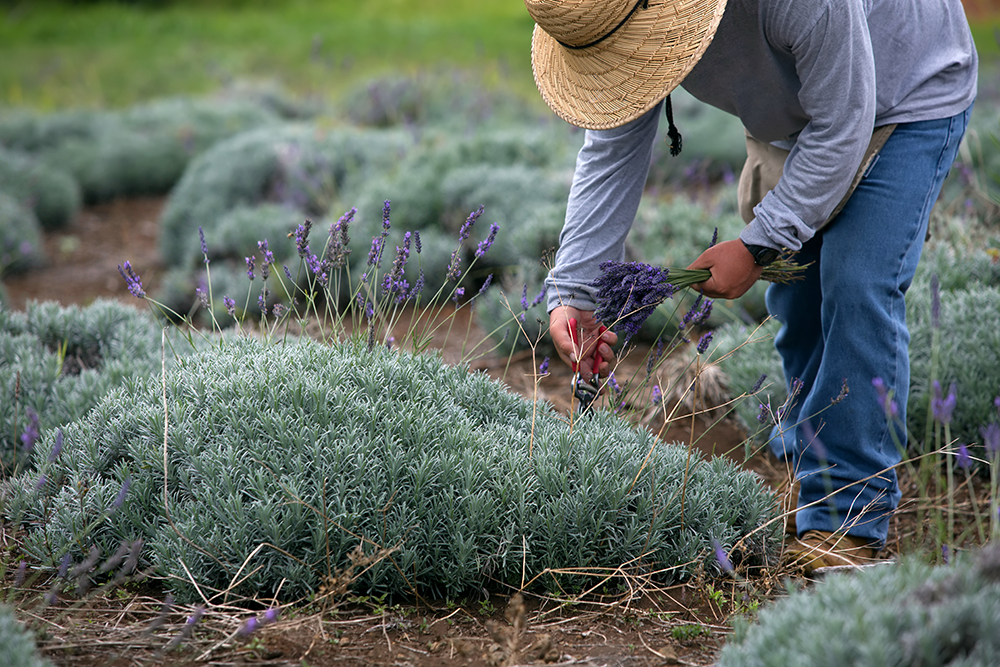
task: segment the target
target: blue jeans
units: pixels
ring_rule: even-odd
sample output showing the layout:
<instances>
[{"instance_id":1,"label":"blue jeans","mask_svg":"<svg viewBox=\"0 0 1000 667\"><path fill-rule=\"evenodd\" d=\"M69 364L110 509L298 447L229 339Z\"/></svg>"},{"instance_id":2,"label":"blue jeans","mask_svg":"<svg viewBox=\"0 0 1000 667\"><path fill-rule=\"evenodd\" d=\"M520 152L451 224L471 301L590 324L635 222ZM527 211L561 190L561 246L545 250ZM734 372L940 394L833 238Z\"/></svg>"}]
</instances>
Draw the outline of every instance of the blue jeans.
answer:
<instances>
[{"instance_id":1,"label":"blue jeans","mask_svg":"<svg viewBox=\"0 0 1000 667\"><path fill-rule=\"evenodd\" d=\"M914 276L924 243L930 212L954 160L972 108L953 117L898 125L839 215L804 245L795 259L802 264L812 262L803 281L787 285L772 285L767 292L767 308L783 325L774 343L782 358L785 380L799 379L804 383L796 401L772 433L771 449L779 457L789 457L801 485L795 522L800 535L808 530L842 531L884 546L891 512L898 506L900 494L895 468L902 458L872 380L879 376L895 394L900 420L905 424L910 373L904 296ZM850 392L842 401L834 402L845 382ZM897 434L904 445L906 434Z\"/></svg>"}]
</instances>

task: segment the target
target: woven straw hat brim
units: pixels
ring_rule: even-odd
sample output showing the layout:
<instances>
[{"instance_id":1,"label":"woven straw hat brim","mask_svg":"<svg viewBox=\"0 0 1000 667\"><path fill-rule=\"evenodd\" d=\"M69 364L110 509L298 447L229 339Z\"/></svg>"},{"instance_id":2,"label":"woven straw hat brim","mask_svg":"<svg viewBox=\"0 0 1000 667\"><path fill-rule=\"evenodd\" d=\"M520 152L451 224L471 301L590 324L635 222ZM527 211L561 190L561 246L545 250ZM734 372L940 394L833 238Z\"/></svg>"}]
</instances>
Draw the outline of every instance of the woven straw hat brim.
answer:
<instances>
[{"instance_id":1,"label":"woven straw hat brim","mask_svg":"<svg viewBox=\"0 0 1000 667\"><path fill-rule=\"evenodd\" d=\"M588 129L607 129L620 126L642 115L670 93L694 67L712 41L726 6L726 0L651 1L648 8L637 10L624 25L605 40L589 48L571 49L563 46L536 24L532 41L532 65L536 84L544 100L556 114L571 124Z\"/></svg>"}]
</instances>

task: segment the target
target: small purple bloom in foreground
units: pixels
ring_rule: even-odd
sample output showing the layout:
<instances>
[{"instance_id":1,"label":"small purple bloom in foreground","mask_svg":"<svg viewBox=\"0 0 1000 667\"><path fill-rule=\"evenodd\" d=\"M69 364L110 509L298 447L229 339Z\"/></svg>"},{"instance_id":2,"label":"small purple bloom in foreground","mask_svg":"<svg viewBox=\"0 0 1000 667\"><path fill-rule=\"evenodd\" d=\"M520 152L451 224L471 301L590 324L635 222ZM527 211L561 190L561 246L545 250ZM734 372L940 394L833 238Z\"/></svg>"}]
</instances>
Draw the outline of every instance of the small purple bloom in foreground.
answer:
<instances>
[{"instance_id":1,"label":"small purple bloom in foreground","mask_svg":"<svg viewBox=\"0 0 1000 667\"><path fill-rule=\"evenodd\" d=\"M130 477L126 477L121 486L116 498L111 505L111 509L115 510L119 508L123 505L129 490L131 483Z\"/></svg>"},{"instance_id":2,"label":"small purple bloom in foreground","mask_svg":"<svg viewBox=\"0 0 1000 667\"><path fill-rule=\"evenodd\" d=\"M452 300L457 304L460 299L464 296L465 288L459 287L454 290Z\"/></svg>"},{"instance_id":3,"label":"small purple bloom in foreground","mask_svg":"<svg viewBox=\"0 0 1000 667\"><path fill-rule=\"evenodd\" d=\"M761 388L763 384L767 377L767 374L762 374L750 390L748 394L752 395L756 394Z\"/></svg>"},{"instance_id":4,"label":"small purple bloom in foreground","mask_svg":"<svg viewBox=\"0 0 1000 667\"><path fill-rule=\"evenodd\" d=\"M947 544L941 546L942 556L943 562L947 565L950 561L950 550Z\"/></svg>"},{"instance_id":5,"label":"small purple bloom in foreground","mask_svg":"<svg viewBox=\"0 0 1000 667\"><path fill-rule=\"evenodd\" d=\"M418 230L413 230L414 240L414 247L417 254L420 254L422 250L422 244L420 235Z\"/></svg>"},{"instance_id":6,"label":"small purple bloom in foreground","mask_svg":"<svg viewBox=\"0 0 1000 667\"><path fill-rule=\"evenodd\" d=\"M49 463L54 463L61 453L63 445L64 437L62 429L60 427L56 432L54 444L49 456Z\"/></svg>"},{"instance_id":7,"label":"small purple bloom in foreground","mask_svg":"<svg viewBox=\"0 0 1000 667\"><path fill-rule=\"evenodd\" d=\"M943 424L951 424L954 409L957 401L955 382L950 385L949 393L947 397L942 398L942 390L939 382L936 379L933 384L934 392L934 396L932 399L932 411L934 419Z\"/></svg>"},{"instance_id":8,"label":"small purple bloom in foreground","mask_svg":"<svg viewBox=\"0 0 1000 667\"><path fill-rule=\"evenodd\" d=\"M996 465L997 463L996 459L1000 453L1000 425L994 422L980 427L979 432L983 439L985 449L987 458Z\"/></svg>"},{"instance_id":9,"label":"small purple bloom in foreground","mask_svg":"<svg viewBox=\"0 0 1000 667\"><path fill-rule=\"evenodd\" d=\"M898 406L895 400L892 399L883 379L880 377L874 377L871 383L878 393L878 397L879 403L886 415L891 418L896 418L898 415Z\"/></svg>"},{"instance_id":10,"label":"small purple bloom in foreground","mask_svg":"<svg viewBox=\"0 0 1000 667\"><path fill-rule=\"evenodd\" d=\"M236 304L234 300L227 295L225 295L223 299L223 303L227 312L231 317L235 318L236 316L235 310Z\"/></svg>"},{"instance_id":11,"label":"small purple bloom in foreground","mask_svg":"<svg viewBox=\"0 0 1000 667\"><path fill-rule=\"evenodd\" d=\"M200 605L195 608L194 613L188 616L186 620L186 625L194 625L198 623L203 615L205 611L205 607L202 605Z\"/></svg>"},{"instance_id":12,"label":"small purple bloom in foreground","mask_svg":"<svg viewBox=\"0 0 1000 667\"><path fill-rule=\"evenodd\" d=\"M931 277L930 281L931 299L931 325L933 329L940 329L940 285L938 276L935 272Z\"/></svg>"},{"instance_id":13,"label":"small purple bloom in foreground","mask_svg":"<svg viewBox=\"0 0 1000 667\"><path fill-rule=\"evenodd\" d=\"M257 628L259 624L255 616L247 619L240 628L238 632L240 635L247 636L253 633Z\"/></svg>"},{"instance_id":14,"label":"small purple bloom in foreground","mask_svg":"<svg viewBox=\"0 0 1000 667\"><path fill-rule=\"evenodd\" d=\"M697 346L697 352L699 355L705 353L711 343L713 337L713 333L714 332L710 331L702 335Z\"/></svg>"},{"instance_id":15,"label":"small purple bloom in foreground","mask_svg":"<svg viewBox=\"0 0 1000 667\"><path fill-rule=\"evenodd\" d=\"M475 223L482 214L484 210L484 206L480 205L478 209L472 212L460 229L459 237L460 239L460 243L465 241L469 237L472 228Z\"/></svg>"},{"instance_id":16,"label":"small purple bloom in foreground","mask_svg":"<svg viewBox=\"0 0 1000 667\"><path fill-rule=\"evenodd\" d=\"M36 490L42 490L46 485L48 480L45 475L41 475L38 479L36 483Z\"/></svg>"},{"instance_id":17,"label":"small purple bloom in foreground","mask_svg":"<svg viewBox=\"0 0 1000 667\"><path fill-rule=\"evenodd\" d=\"M294 238L299 256L304 258L311 254L308 242L308 238L311 228L313 222L309 219L305 219L303 224L298 225L294 233Z\"/></svg>"},{"instance_id":18,"label":"small purple bloom in foreground","mask_svg":"<svg viewBox=\"0 0 1000 667\"><path fill-rule=\"evenodd\" d=\"M26 410L28 423L20 437L23 447L26 452L30 452L40 437L40 423L38 414L30 407Z\"/></svg>"},{"instance_id":19,"label":"small purple bloom in foreground","mask_svg":"<svg viewBox=\"0 0 1000 667\"><path fill-rule=\"evenodd\" d=\"M70 553L67 553L62 557L60 565L58 569L58 575L60 578L64 578L67 576L69 567L72 561Z\"/></svg>"},{"instance_id":20,"label":"small purple bloom in foreground","mask_svg":"<svg viewBox=\"0 0 1000 667\"><path fill-rule=\"evenodd\" d=\"M522 297L521 298L521 302L522 310L526 311L529 307L527 296L528 291L527 293L528 287L526 282L523 287Z\"/></svg>"},{"instance_id":21,"label":"small purple bloom in foreground","mask_svg":"<svg viewBox=\"0 0 1000 667\"><path fill-rule=\"evenodd\" d=\"M247 276L252 282L255 278L254 270L255 268L255 256L251 255L244 258L247 266Z\"/></svg>"},{"instance_id":22,"label":"small purple bloom in foreground","mask_svg":"<svg viewBox=\"0 0 1000 667\"><path fill-rule=\"evenodd\" d=\"M266 624L274 623L278 618L280 611L276 608L269 608L264 614L263 622Z\"/></svg>"},{"instance_id":23,"label":"small purple bloom in foreground","mask_svg":"<svg viewBox=\"0 0 1000 667\"><path fill-rule=\"evenodd\" d=\"M539 367L539 371L540 375L546 375L549 370L549 364L550 360L548 356L545 356Z\"/></svg>"},{"instance_id":24,"label":"small purple bloom in foreground","mask_svg":"<svg viewBox=\"0 0 1000 667\"><path fill-rule=\"evenodd\" d=\"M26 575L27 565L26 561L21 560L18 566L13 585L16 588L20 587L23 583L25 579Z\"/></svg>"},{"instance_id":25,"label":"small purple bloom in foreground","mask_svg":"<svg viewBox=\"0 0 1000 667\"><path fill-rule=\"evenodd\" d=\"M734 570L733 566L728 556L720 543L713 538L712 543L715 557L723 571L728 572L733 572Z\"/></svg>"},{"instance_id":26,"label":"small purple bloom in foreground","mask_svg":"<svg viewBox=\"0 0 1000 667\"><path fill-rule=\"evenodd\" d=\"M607 382L608 386L612 389L615 394L620 394L622 390L620 385L615 377L614 372L612 372L608 375Z\"/></svg>"},{"instance_id":27,"label":"small purple bloom in foreground","mask_svg":"<svg viewBox=\"0 0 1000 667\"><path fill-rule=\"evenodd\" d=\"M270 272L270 268L275 262L273 252L268 249L268 242L266 239L258 242L258 247L261 252L263 258L261 268L261 274L262 280L267 280Z\"/></svg>"},{"instance_id":28,"label":"small purple bloom in foreground","mask_svg":"<svg viewBox=\"0 0 1000 667\"><path fill-rule=\"evenodd\" d=\"M480 258L484 256L489 250L495 240L499 227L498 223L495 222L491 224L489 236L487 238L479 243L474 257Z\"/></svg>"},{"instance_id":29,"label":"small purple bloom in foreground","mask_svg":"<svg viewBox=\"0 0 1000 667\"><path fill-rule=\"evenodd\" d=\"M971 467L972 463L968 448L965 444L960 444L957 455L957 463L959 467L964 470L967 470Z\"/></svg>"},{"instance_id":30,"label":"small purple bloom in foreground","mask_svg":"<svg viewBox=\"0 0 1000 667\"><path fill-rule=\"evenodd\" d=\"M125 280L130 293L137 298L143 299L146 295L142 287L141 279L132 267L129 261L125 261L124 266L120 265L118 267L119 272Z\"/></svg>"},{"instance_id":31,"label":"small purple bloom in foreground","mask_svg":"<svg viewBox=\"0 0 1000 667\"><path fill-rule=\"evenodd\" d=\"M658 384L654 384L652 390L652 396L651 400L653 405L659 405L662 401L662 392Z\"/></svg>"}]
</instances>

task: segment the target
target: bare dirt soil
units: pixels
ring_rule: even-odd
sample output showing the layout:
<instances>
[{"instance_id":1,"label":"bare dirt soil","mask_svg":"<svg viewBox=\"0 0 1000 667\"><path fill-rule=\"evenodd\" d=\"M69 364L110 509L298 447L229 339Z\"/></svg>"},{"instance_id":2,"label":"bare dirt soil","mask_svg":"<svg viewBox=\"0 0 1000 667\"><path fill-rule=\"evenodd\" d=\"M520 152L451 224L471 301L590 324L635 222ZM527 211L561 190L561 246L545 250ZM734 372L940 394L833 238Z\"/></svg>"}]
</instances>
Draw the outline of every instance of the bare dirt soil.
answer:
<instances>
[{"instance_id":1,"label":"bare dirt soil","mask_svg":"<svg viewBox=\"0 0 1000 667\"><path fill-rule=\"evenodd\" d=\"M153 583L79 601L70 597L43 609L26 598L20 609L22 618L41 631L39 645L56 665L392 665L396 666L541 664L597 666L711 665L728 631L727 616L735 608L753 606L778 588L775 581L755 581L751 590L731 584L724 592L697 581L671 588L659 588L647 581L619 576L614 583L632 585L634 593L566 605L566 599L492 597L446 604L422 600L376 601L346 597L322 610L319 606L284 611L277 621L244 638L236 632L250 614L234 609L214 610L202 619L198 631L177 650L165 654L162 649L180 632L191 609L163 609L164 590ZM86 305L98 297L115 298L140 308L145 305L130 295L116 268L127 259L140 273L146 286L155 286L164 269L157 248L158 218L164 200L152 198L119 201L86 209L69 228L45 235L48 266L6 280L11 308L22 309L29 300L53 300L65 305ZM571 407L570 370L556 362L535 390L534 381L539 359L528 353L501 360L479 360L473 366L503 380L514 390L529 396L535 391L565 414ZM663 430L665 439L690 442L707 454L732 452L741 463L743 433L727 420L710 427L706 420L686 417ZM751 465L774 480L780 475L761 460ZM647 426L660 432L663 418L653 418ZM444 358L458 356L446 348ZM632 362L625 358L623 374Z\"/></svg>"}]
</instances>

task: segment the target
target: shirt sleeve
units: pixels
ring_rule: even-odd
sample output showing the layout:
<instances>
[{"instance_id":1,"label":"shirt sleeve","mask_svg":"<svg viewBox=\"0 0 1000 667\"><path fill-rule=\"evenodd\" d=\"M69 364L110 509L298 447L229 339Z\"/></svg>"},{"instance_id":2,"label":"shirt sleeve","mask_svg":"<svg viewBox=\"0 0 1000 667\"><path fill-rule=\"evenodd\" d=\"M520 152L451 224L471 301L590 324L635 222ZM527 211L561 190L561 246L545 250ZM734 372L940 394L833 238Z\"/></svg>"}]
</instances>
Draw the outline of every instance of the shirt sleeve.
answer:
<instances>
[{"instance_id":1,"label":"shirt sleeve","mask_svg":"<svg viewBox=\"0 0 1000 667\"><path fill-rule=\"evenodd\" d=\"M778 184L754 209L755 217L740 236L747 243L796 250L814 235L846 193L867 148L874 126L876 103L875 68L863 0L818 0L814 3L798 3L811 9L800 12L790 3L765 18L765 29L775 46L791 51L801 87L797 98L809 121L796 138Z\"/></svg>"},{"instance_id":2,"label":"shirt sleeve","mask_svg":"<svg viewBox=\"0 0 1000 667\"><path fill-rule=\"evenodd\" d=\"M595 310L594 290L590 285L600 274L599 265L605 261L623 261L625 240L636 215L651 161L652 145L657 133L661 103L639 118L618 128L586 132L584 143L578 155L567 207L566 220L560 236L555 262L547 277L549 312L562 304L586 310Z\"/></svg>"}]
</instances>

